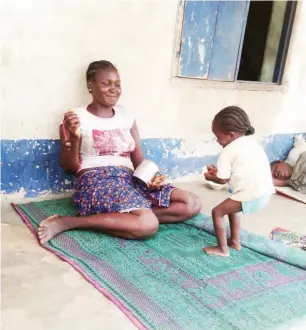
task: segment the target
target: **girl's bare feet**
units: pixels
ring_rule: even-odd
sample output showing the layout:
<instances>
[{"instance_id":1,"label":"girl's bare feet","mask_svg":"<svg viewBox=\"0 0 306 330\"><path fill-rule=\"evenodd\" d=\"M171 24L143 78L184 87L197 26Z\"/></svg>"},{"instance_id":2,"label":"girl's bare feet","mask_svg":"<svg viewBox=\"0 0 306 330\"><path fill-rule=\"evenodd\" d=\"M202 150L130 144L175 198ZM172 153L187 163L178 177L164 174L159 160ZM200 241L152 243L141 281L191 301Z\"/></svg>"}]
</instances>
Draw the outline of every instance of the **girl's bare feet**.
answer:
<instances>
[{"instance_id":1,"label":"girl's bare feet","mask_svg":"<svg viewBox=\"0 0 306 330\"><path fill-rule=\"evenodd\" d=\"M210 246L212 247L206 247L202 250L205 252L210 255L215 255L223 257L228 257L230 255L229 252L228 248L226 247L214 246Z\"/></svg>"},{"instance_id":2,"label":"girl's bare feet","mask_svg":"<svg viewBox=\"0 0 306 330\"><path fill-rule=\"evenodd\" d=\"M241 250L241 246L240 242L238 242L234 240L231 238L230 237L227 241L227 245L233 249L237 250Z\"/></svg>"},{"instance_id":3,"label":"girl's bare feet","mask_svg":"<svg viewBox=\"0 0 306 330\"><path fill-rule=\"evenodd\" d=\"M66 230L67 230L64 225L59 215L54 215L42 221L39 226L38 231L38 236L41 244L44 244L50 240L58 234Z\"/></svg>"}]
</instances>

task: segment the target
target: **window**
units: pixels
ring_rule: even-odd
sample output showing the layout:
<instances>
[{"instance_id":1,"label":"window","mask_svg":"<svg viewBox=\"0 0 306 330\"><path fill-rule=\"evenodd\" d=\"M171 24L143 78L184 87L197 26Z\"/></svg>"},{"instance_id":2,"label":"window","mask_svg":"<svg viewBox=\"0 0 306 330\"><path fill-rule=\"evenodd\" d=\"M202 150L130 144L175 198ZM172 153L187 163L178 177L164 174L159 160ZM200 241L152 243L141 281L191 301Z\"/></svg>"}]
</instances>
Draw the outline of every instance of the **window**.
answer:
<instances>
[{"instance_id":1,"label":"window","mask_svg":"<svg viewBox=\"0 0 306 330\"><path fill-rule=\"evenodd\" d=\"M232 82L237 81L272 83L281 84L296 7L296 1L207 1L203 0L193 1L182 1L180 7L182 18L178 56L177 76L207 80Z\"/></svg>"}]
</instances>

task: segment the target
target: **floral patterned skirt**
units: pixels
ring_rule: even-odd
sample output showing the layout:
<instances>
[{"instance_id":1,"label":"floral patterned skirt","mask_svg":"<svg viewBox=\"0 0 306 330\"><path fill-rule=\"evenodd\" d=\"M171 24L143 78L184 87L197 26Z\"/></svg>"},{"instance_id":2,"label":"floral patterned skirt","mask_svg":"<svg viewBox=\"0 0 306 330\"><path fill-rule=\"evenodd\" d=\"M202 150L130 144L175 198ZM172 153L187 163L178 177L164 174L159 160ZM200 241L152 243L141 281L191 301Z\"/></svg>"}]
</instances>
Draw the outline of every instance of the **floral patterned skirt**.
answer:
<instances>
[{"instance_id":1,"label":"floral patterned skirt","mask_svg":"<svg viewBox=\"0 0 306 330\"><path fill-rule=\"evenodd\" d=\"M169 207L170 203L170 197L171 193L175 188L170 185L165 185L161 190L155 191L150 191L147 186L136 179L132 176L133 171L126 168L113 166L94 168L77 178L75 187L75 191L73 195L73 201L77 208L79 216L85 216L100 213L105 213L118 212L122 213L144 208L151 209L153 203L163 207Z\"/></svg>"}]
</instances>

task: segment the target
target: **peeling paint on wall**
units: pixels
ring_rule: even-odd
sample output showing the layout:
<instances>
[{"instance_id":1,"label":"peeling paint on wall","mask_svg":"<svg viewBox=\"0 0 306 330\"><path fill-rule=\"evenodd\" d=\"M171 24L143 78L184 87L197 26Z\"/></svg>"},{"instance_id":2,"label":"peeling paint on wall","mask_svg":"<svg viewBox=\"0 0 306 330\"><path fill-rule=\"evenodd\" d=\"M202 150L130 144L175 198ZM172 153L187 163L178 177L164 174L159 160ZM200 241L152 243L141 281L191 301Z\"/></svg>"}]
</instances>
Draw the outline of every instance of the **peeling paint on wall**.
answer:
<instances>
[{"instance_id":1,"label":"peeling paint on wall","mask_svg":"<svg viewBox=\"0 0 306 330\"><path fill-rule=\"evenodd\" d=\"M6 194L21 193L28 197L49 193L56 194L71 190L74 183L74 177L70 175L66 175L59 166L58 162L60 145L59 140L2 140L1 145L1 193ZM211 163L215 163L218 155L221 149L215 140L194 140L168 139L151 138L153 139L142 139L142 147L146 158L151 159L160 165L160 171L167 174L171 180L175 179L190 178L202 173L203 167ZM281 134L260 138L260 141L271 161L278 159L285 159L289 152L293 144L294 134Z\"/></svg>"},{"instance_id":2,"label":"peeling paint on wall","mask_svg":"<svg viewBox=\"0 0 306 330\"><path fill-rule=\"evenodd\" d=\"M59 166L58 162L59 156L59 140L2 140L1 145L1 193L11 193L18 192L24 189L27 196L34 196L49 191L56 193L60 193L73 188L73 176L67 176Z\"/></svg>"},{"instance_id":3,"label":"peeling paint on wall","mask_svg":"<svg viewBox=\"0 0 306 330\"><path fill-rule=\"evenodd\" d=\"M205 154L210 155L214 155L218 154L221 150L221 147L216 141L212 140L201 140L195 139L191 140L192 139L188 140L181 140L181 142L179 148L176 148L171 151L173 155L174 155L179 158L201 157L203 157L203 152L205 149Z\"/></svg>"}]
</instances>

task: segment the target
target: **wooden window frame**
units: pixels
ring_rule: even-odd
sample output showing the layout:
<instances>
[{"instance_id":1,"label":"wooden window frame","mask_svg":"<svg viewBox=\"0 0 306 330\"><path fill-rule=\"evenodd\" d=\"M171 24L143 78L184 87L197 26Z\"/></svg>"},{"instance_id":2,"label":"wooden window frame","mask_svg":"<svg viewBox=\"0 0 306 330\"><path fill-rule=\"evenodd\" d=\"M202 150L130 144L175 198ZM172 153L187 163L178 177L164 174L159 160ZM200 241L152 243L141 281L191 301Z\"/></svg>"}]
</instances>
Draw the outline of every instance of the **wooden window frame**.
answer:
<instances>
[{"instance_id":1,"label":"wooden window frame","mask_svg":"<svg viewBox=\"0 0 306 330\"><path fill-rule=\"evenodd\" d=\"M246 24L244 24L243 30L243 34L241 38L241 43L238 55L237 61L235 78L233 81L221 80L212 80L196 77L180 76L180 61L182 46L182 38L184 23L185 8L186 4L189 0L181 0L178 7L177 22L175 44L175 63L173 71L173 75L177 78L182 79L190 79L197 80L202 82L225 85L228 84L238 85L244 84L258 86L253 90L260 90L261 86L270 85L272 91L276 87L282 87L286 62L288 55L289 46L293 28L298 1L287 1L284 20L281 34L280 43L273 75L274 82L246 81L237 79L239 65L241 58L241 54L244 37L245 28ZM244 20L247 21L247 14ZM207 1L205 0L197 0L200 1ZM249 2L252 0L246 0Z\"/></svg>"}]
</instances>

